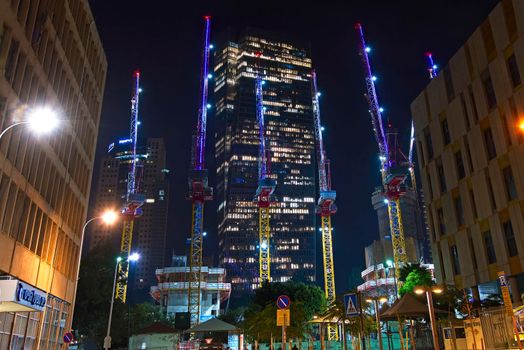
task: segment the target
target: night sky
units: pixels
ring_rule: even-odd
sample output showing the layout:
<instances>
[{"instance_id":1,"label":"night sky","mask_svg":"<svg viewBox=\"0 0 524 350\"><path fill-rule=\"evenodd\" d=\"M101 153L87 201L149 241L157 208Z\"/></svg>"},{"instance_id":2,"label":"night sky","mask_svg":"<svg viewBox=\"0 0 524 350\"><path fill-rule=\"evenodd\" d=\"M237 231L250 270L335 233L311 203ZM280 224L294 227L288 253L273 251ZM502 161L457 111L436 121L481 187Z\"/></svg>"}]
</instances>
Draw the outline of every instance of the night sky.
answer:
<instances>
[{"instance_id":1,"label":"night sky","mask_svg":"<svg viewBox=\"0 0 524 350\"><path fill-rule=\"evenodd\" d=\"M268 30L284 36L297 37L311 45L313 64L317 72L319 88L322 92L321 111L325 132L327 153L332 162L333 186L337 191L338 214L334 218L334 248L337 291L342 293L348 286L348 277L353 267L361 270L364 265L363 248L379 236L376 214L371 205L370 195L379 183L377 148L373 135L365 98L363 74L357 51L357 37L352 25L358 20L362 23L368 45L372 47L371 60L377 80L379 101L385 110L384 117L398 129L407 153L409 136L410 104L428 82L424 52L431 50L437 63L445 63L481 23L498 1L494 0L329 1L185 1L89 0L109 64L97 150L98 157L104 154L109 143L128 134L132 70L141 69L141 137L163 137L166 142L171 183L169 217L168 246L178 253L185 253L185 241L190 231L190 203L185 200L192 131L196 126L203 14L213 15L211 39L228 26L240 30L247 26ZM205 213L205 228L208 233L204 246L204 255L216 255L216 226L213 203ZM213 174L213 111L210 111L207 150L208 167ZM318 244L319 263L322 254ZM93 190L96 186L96 169ZM320 264L317 269L321 278Z\"/></svg>"}]
</instances>

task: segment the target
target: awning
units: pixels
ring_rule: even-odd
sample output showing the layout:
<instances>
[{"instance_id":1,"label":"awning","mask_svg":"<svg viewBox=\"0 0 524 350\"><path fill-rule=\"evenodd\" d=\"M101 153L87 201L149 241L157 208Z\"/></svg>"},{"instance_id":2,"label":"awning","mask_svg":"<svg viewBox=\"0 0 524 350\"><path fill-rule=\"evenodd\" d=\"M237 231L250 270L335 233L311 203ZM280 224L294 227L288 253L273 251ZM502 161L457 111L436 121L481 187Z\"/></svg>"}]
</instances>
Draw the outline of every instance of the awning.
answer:
<instances>
[{"instance_id":1,"label":"awning","mask_svg":"<svg viewBox=\"0 0 524 350\"><path fill-rule=\"evenodd\" d=\"M43 311L46 304L47 295L44 291L16 279L6 279L4 280L0 280L0 312L24 312Z\"/></svg>"}]
</instances>

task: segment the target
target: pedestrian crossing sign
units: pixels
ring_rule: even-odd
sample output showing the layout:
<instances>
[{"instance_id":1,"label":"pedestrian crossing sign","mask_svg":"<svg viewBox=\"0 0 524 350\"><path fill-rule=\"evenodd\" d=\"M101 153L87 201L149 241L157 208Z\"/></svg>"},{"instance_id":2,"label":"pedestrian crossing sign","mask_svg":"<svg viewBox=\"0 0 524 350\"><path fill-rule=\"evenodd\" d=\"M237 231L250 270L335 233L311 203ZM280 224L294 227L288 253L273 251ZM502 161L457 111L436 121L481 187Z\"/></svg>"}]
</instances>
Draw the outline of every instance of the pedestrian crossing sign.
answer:
<instances>
[{"instance_id":1,"label":"pedestrian crossing sign","mask_svg":"<svg viewBox=\"0 0 524 350\"><path fill-rule=\"evenodd\" d=\"M357 295L354 293L344 294L344 302L346 311L346 315L347 317L358 316L359 314L359 310L357 300Z\"/></svg>"}]
</instances>

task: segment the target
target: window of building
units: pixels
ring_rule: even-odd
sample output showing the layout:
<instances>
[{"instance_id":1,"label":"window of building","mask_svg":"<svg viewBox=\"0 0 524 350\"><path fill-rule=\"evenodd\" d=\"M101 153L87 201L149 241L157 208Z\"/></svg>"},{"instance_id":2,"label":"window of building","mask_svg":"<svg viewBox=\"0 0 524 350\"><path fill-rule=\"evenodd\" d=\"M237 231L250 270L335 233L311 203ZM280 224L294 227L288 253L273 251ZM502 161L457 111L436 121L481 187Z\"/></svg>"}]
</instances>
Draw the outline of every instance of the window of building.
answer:
<instances>
[{"instance_id":1,"label":"window of building","mask_svg":"<svg viewBox=\"0 0 524 350\"><path fill-rule=\"evenodd\" d=\"M471 103L473 111L473 114L475 122L477 122L479 118L478 113L475 96L471 85L469 86L468 87L468 93Z\"/></svg>"},{"instance_id":2,"label":"window of building","mask_svg":"<svg viewBox=\"0 0 524 350\"><path fill-rule=\"evenodd\" d=\"M438 208L437 211L437 218L438 222L439 230L440 235L445 235L446 233L445 219L444 218L443 210L442 208Z\"/></svg>"},{"instance_id":3,"label":"window of building","mask_svg":"<svg viewBox=\"0 0 524 350\"><path fill-rule=\"evenodd\" d=\"M496 258L496 254L493 242L491 232L487 231L482 234L483 236L484 243L486 252L486 257L489 265L490 264L496 263L497 259Z\"/></svg>"},{"instance_id":4,"label":"window of building","mask_svg":"<svg viewBox=\"0 0 524 350\"><path fill-rule=\"evenodd\" d=\"M512 86L515 87L519 86L522 82L518 65L516 58L514 54L512 54L512 55L508 57L506 61L509 75L512 83Z\"/></svg>"},{"instance_id":5,"label":"window of building","mask_svg":"<svg viewBox=\"0 0 524 350\"><path fill-rule=\"evenodd\" d=\"M496 157L496 149L491 128L487 128L483 133L484 143L485 143L486 153L488 160L490 160Z\"/></svg>"},{"instance_id":6,"label":"window of building","mask_svg":"<svg viewBox=\"0 0 524 350\"><path fill-rule=\"evenodd\" d=\"M428 127L424 129L424 135L428 157L428 161L429 161L433 158L434 154L432 141L431 134L431 133Z\"/></svg>"},{"instance_id":7,"label":"window of building","mask_svg":"<svg viewBox=\"0 0 524 350\"><path fill-rule=\"evenodd\" d=\"M464 212L462 203L461 198L460 196L456 196L458 197L454 198L454 202L455 212L457 220L457 225L460 226L464 225L465 223Z\"/></svg>"},{"instance_id":8,"label":"window of building","mask_svg":"<svg viewBox=\"0 0 524 350\"><path fill-rule=\"evenodd\" d=\"M477 259L476 258L476 254L473 242L471 235L471 233L468 229L467 235L468 237L469 247L471 254L471 260L473 264L473 267L475 270L478 269Z\"/></svg>"},{"instance_id":9,"label":"window of building","mask_svg":"<svg viewBox=\"0 0 524 350\"><path fill-rule=\"evenodd\" d=\"M423 168L426 164L425 160L424 155L422 144L419 140L418 145L418 154L420 154L421 164Z\"/></svg>"},{"instance_id":10,"label":"window of building","mask_svg":"<svg viewBox=\"0 0 524 350\"><path fill-rule=\"evenodd\" d=\"M457 172L457 175L459 180L465 177L465 170L462 155L461 151L460 150L456 152L455 153L454 155Z\"/></svg>"},{"instance_id":11,"label":"window of building","mask_svg":"<svg viewBox=\"0 0 524 350\"><path fill-rule=\"evenodd\" d=\"M493 187L489 174L486 169L485 177L486 175L486 181L488 189L489 199L490 197L490 202L492 210L495 210L496 208L496 202L494 194Z\"/></svg>"},{"instance_id":12,"label":"window of building","mask_svg":"<svg viewBox=\"0 0 524 350\"><path fill-rule=\"evenodd\" d=\"M501 114L500 117L500 122L501 122L504 134L504 139L506 146L509 146L511 143L511 139L508 127L506 116L503 114Z\"/></svg>"},{"instance_id":13,"label":"window of building","mask_svg":"<svg viewBox=\"0 0 524 350\"><path fill-rule=\"evenodd\" d=\"M458 250L456 245L452 245L450 248L450 253L451 257L452 267L454 275L457 275L461 273L459 257Z\"/></svg>"},{"instance_id":14,"label":"window of building","mask_svg":"<svg viewBox=\"0 0 524 350\"><path fill-rule=\"evenodd\" d=\"M513 42L517 37L517 23L515 15L515 13L513 5L512 0L503 0L502 3L503 10L505 21L506 27L510 41Z\"/></svg>"},{"instance_id":15,"label":"window of building","mask_svg":"<svg viewBox=\"0 0 524 350\"><path fill-rule=\"evenodd\" d=\"M507 221L502 224L503 226L503 230L505 238L507 251L508 251L508 256L512 257L513 256L517 256L518 254L518 250L515 237L513 228L511 222L512 221Z\"/></svg>"},{"instance_id":16,"label":"window of building","mask_svg":"<svg viewBox=\"0 0 524 350\"><path fill-rule=\"evenodd\" d=\"M515 181L513 175L511 166L508 166L503 169L503 176L505 185L506 195L508 200L513 200L517 198L517 193Z\"/></svg>"},{"instance_id":17,"label":"window of building","mask_svg":"<svg viewBox=\"0 0 524 350\"><path fill-rule=\"evenodd\" d=\"M487 106L489 110L493 109L497 106L497 101L495 92L490 74L489 70L487 69L481 74L481 78L483 86L486 99Z\"/></svg>"},{"instance_id":18,"label":"window of building","mask_svg":"<svg viewBox=\"0 0 524 350\"><path fill-rule=\"evenodd\" d=\"M443 255L441 250L439 246L437 249L438 250L439 258L440 267L442 275L442 280L446 280L446 271L445 271Z\"/></svg>"},{"instance_id":19,"label":"window of building","mask_svg":"<svg viewBox=\"0 0 524 350\"><path fill-rule=\"evenodd\" d=\"M466 129L467 130L471 129L470 128L470 124L469 115L467 108L466 101L463 93L461 93L460 96L461 105L465 123Z\"/></svg>"},{"instance_id":20,"label":"window of building","mask_svg":"<svg viewBox=\"0 0 524 350\"><path fill-rule=\"evenodd\" d=\"M490 61L493 59L496 54L496 47L494 39L492 30L489 19L488 19L480 26L482 38L484 43L484 47L486 55Z\"/></svg>"},{"instance_id":21,"label":"window of building","mask_svg":"<svg viewBox=\"0 0 524 350\"><path fill-rule=\"evenodd\" d=\"M475 220L478 218L477 208L476 206L475 197L473 189L470 189L469 192L470 196L471 206L473 212L473 216Z\"/></svg>"},{"instance_id":22,"label":"window of building","mask_svg":"<svg viewBox=\"0 0 524 350\"><path fill-rule=\"evenodd\" d=\"M446 118L441 123L441 128L443 137L444 145L448 145L451 141L450 133L449 130L449 126Z\"/></svg>"},{"instance_id":23,"label":"window of building","mask_svg":"<svg viewBox=\"0 0 524 350\"><path fill-rule=\"evenodd\" d=\"M443 193L447 190L446 181L444 170L441 160L439 158L437 165L438 181L439 179L440 189L441 193Z\"/></svg>"},{"instance_id":24,"label":"window of building","mask_svg":"<svg viewBox=\"0 0 524 350\"><path fill-rule=\"evenodd\" d=\"M443 70L444 79L445 81L445 85L448 101L449 103L454 97L454 87L451 72L448 65Z\"/></svg>"}]
</instances>

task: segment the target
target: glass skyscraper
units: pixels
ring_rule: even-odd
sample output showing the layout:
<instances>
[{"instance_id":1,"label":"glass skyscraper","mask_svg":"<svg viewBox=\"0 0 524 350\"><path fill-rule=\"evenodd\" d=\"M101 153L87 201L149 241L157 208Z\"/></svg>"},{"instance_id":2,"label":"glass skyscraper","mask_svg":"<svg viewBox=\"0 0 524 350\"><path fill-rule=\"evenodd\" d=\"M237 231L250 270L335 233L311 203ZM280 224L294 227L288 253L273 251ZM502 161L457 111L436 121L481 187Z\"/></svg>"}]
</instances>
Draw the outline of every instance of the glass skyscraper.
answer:
<instances>
[{"instance_id":1,"label":"glass skyscraper","mask_svg":"<svg viewBox=\"0 0 524 350\"><path fill-rule=\"evenodd\" d=\"M217 166L216 202L217 206L220 262L227 269L228 279L232 281L233 296L238 296L258 286L258 208L254 199L258 181L258 127L256 123L255 78L258 72L265 81L263 91L267 143L270 148L270 168L277 185L275 192L277 202L271 205L271 281L283 282L293 278L305 281L315 281L316 270L315 221L316 184L315 147L311 91L311 77L312 63L308 50L287 40L279 39L248 29L244 34L235 40L230 33L226 34L215 52L214 61L214 73L215 77L214 94L216 113L215 153Z\"/></svg>"}]
</instances>

